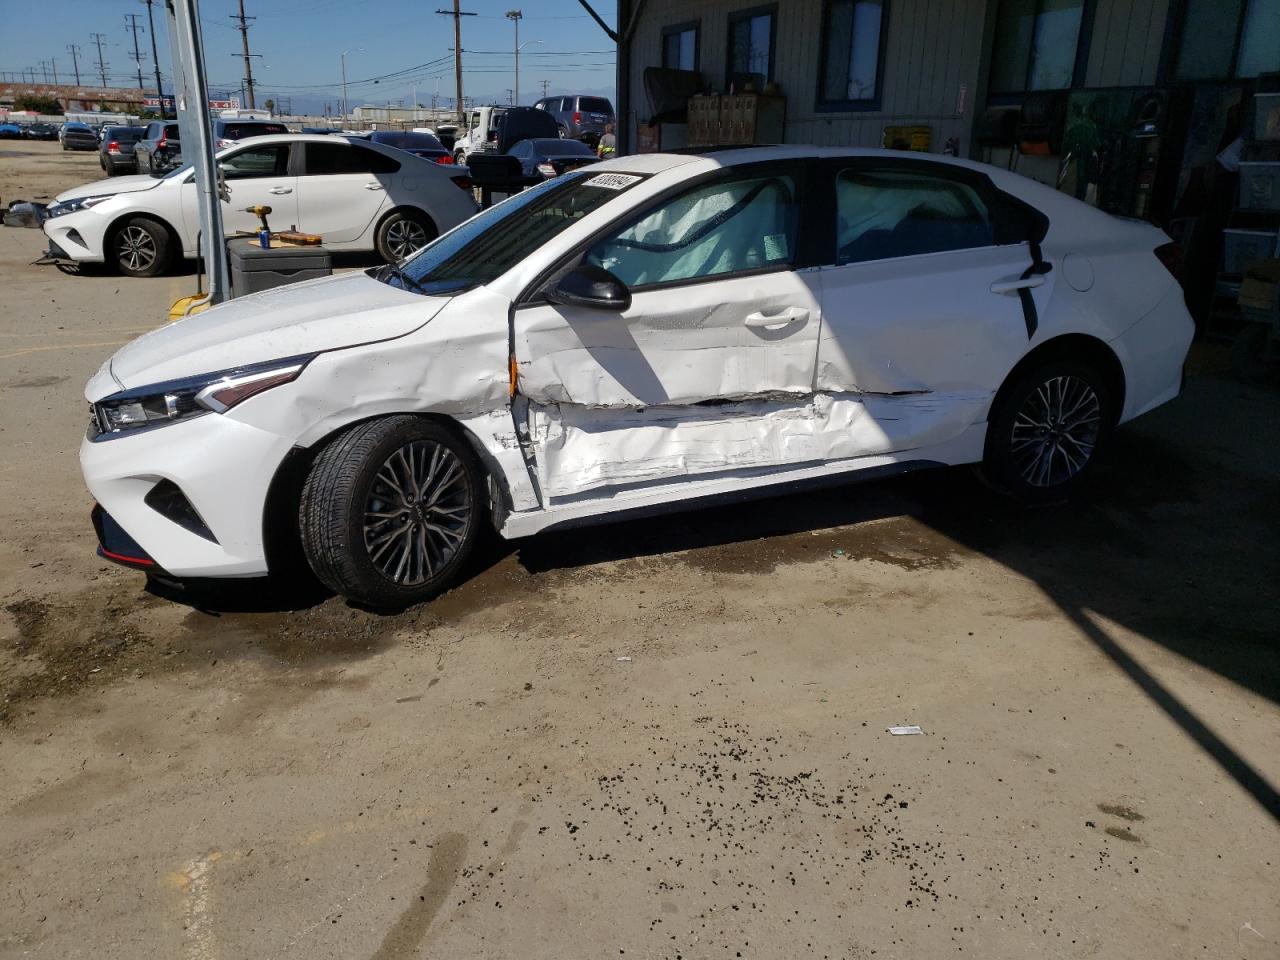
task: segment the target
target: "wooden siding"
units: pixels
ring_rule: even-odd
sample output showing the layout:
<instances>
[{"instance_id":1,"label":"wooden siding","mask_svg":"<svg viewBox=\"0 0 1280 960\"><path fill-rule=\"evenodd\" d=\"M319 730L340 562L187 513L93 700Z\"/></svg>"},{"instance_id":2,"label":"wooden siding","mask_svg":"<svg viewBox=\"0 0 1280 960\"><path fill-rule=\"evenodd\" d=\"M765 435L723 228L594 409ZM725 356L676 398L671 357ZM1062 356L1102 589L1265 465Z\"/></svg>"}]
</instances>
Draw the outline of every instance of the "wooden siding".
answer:
<instances>
[{"instance_id":1,"label":"wooden siding","mask_svg":"<svg viewBox=\"0 0 1280 960\"><path fill-rule=\"evenodd\" d=\"M930 124L934 151L940 151L947 138L960 137L962 154L967 152L978 78L986 0L888 0L888 31L879 111L817 111L816 100L821 49L823 0L779 0L773 75L787 98L786 141L827 145L880 146L885 125ZM700 19L700 67L708 83L718 91L724 84L729 17L733 12L760 6L763 0L646 0L633 35L631 87L636 114L642 121L649 108L643 91L643 68L660 64L662 27ZM964 116L956 114L960 84L969 86Z\"/></svg>"},{"instance_id":2,"label":"wooden siding","mask_svg":"<svg viewBox=\"0 0 1280 960\"><path fill-rule=\"evenodd\" d=\"M1091 88L1121 86L1149 86L1155 84L1169 7L1169 0L1099 0L1095 14L1084 85Z\"/></svg>"}]
</instances>

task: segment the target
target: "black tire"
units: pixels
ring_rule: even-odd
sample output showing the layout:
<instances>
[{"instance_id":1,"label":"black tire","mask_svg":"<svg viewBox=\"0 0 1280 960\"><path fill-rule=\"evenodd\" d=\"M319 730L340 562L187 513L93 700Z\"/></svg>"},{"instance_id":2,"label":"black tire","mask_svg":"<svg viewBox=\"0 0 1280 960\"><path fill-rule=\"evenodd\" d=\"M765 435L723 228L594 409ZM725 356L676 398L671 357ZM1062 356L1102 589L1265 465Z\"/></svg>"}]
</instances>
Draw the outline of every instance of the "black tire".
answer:
<instances>
[{"instance_id":1,"label":"black tire","mask_svg":"<svg viewBox=\"0 0 1280 960\"><path fill-rule=\"evenodd\" d=\"M163 225L154 220L144 217L134 217L124 222L110 235L108 256L122 275L137 277L152 277L160 275L169 268L172 258L172 245L170 235Z\"/></svg>"},{"instance_id":2,"label":"black tire","mask_svg":"<svg viewBox=\"0 0 1280 960\"><path fill-rule=\"evenodd\" d=\"M989 415L982 471L987 480L1001 491L1028 502L1050 502L1066 498L1088 482L1109 441L1117 418L1113 389L1103 371L1086 360L1064 357L1033 364L1002 386Z\"/></svg>"},{"instance_id":3,"label":"black tire","mask_svg":"<svg viewBox=\"0 0 1280 960\"><path fill-rule=\"evenodd\" d=\"M466 155L461 149L454 152L455 165L466 165L467 159Z\"/></svg>"},{"instance_id":4,"label":"black tire","mask_svg":"<svg viewBox=\"0 0 1280 960\"><path fill-rule=\"evenodd\" d=\"M312 570L324 585L351 600L376 609L399 609L431 599L452 585L479 541L488 511L485 476L480 464L466 441L439 423L413 416L393 416L356 425L332 441L317 457L303 486L298 512L302 546ZM408 471L424 483L417 491L400 493L386 478L398 479L403 486Z\"/></svg>"},{"instance_id":5,"label":"black tire","mask_svg":"<svg viewBox=\"0 0 1280 960\"><path fill-rule=\"evenodd\" d=\"M438 230L429 217L419 211L407 208L391 212L379 225L375 234L375 247L379 257L388 262L398 262L438 237Z\"/></svg>"}]
</instances>

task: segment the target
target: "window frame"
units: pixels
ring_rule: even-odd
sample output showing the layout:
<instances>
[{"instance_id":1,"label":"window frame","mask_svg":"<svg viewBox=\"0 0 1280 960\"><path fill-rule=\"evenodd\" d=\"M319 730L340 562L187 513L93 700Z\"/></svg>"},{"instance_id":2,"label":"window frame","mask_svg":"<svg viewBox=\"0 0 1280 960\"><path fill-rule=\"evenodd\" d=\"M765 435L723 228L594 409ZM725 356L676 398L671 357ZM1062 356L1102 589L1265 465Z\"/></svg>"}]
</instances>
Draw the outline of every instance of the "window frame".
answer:
<instances>
[{"instance_id":1,"label":"window frame","mask_svg":"<svg viewBox=\"0 0 1280 960\"><path fill-rule=\"evenodd\" d=\"M323 142L305 141L303 154L297 164L295 175L299 177L356 176L372 177L393 176L399 173L404 165L399 161L361 144L339 138L331 138ZM310 153L314 148L317 152L325 148L345 149L373 154L387 161L398 164L397 169L393 171L357 171L314 173L309 171Z\"/></svg>"},{"instance_id":2,"label":"window frame","mask_svg":"<svg viewBox=\"0 0 1280 960\"><path fill-rule=\"evenodd\" d=\"M675 288L697 283L712 283L740 277L785 272L796 272L817 267L821 264L818 232L811 228L820 224L824 214L819 207L820 159L811 156L776 160L768 160L730 166L688 178L654 195L598 229L541 272L515 299L515 308L549 303L545 293L549 284L580 263L588 250L610 234L627 229L666 203L688 192L722 180L754 179L770 175L790 176L795 182L799 201L799 219L797 227L796 252L793 262L783 267L771 265L750 270L629 287L633 292Z\"/></svg>"},{"instance_id":3,"label":"window frame","mask_svg":"<svg viewBox=\"0 0 1280 960\"><path fill-rule=\"evenodd\" d=\"M880 32L878 45L876 79L876 93L874 98L860 100L838 99L823 99L823 86L828 60L829 46L826 40L830 33L830 19L832 7L836 0L823 0L822 23L822 34L823 40L820 52L815 92L815 112L879 112L882 108L885 63L887 50L888 26L890 15L891 0L881 0Z\"/></svg>"},{"instance_id":4,"label":"window frame","mask_svg":"<svg viewBox=\"0 0 1280 960\"><path fill-rule=\"evenodd\" d=\"M275 178L292 178L298 176L295 172L295 165L298 152L295 148L296 144L292 142L260 144L247 143L234 153L217 161L219 176L232 183L244 180L259 180ZM274 172L257 176L233 177L226 177L222 170L223 164L228 160L232 160L244 154L259 150L284 148L286 152L286 160L283 173Z\"/></svg>"},{"instance_id":5,"label":"window frame","mask_svg":"<svg viewBox=\"0 0 1280 960\"><path fill-rule=\"evenodd\" d=\"M996 35L1000 29L998 0L995 11L995 20L988 66L986 72L988 87L987 103L991 106L1020 105L1026 97L1037 93L1048 94L1084 88L1098 0L1081 0L1081 20L1076 42L1071 79L1066 87L1036 90L1025 88L1020 91L997 90L991 80L996 65L995 56ZM1029 56L1024 72L1024 84L1033 67L1033 61ZM1045 0L1037 0L1038 8Z\"/></svg>"},{"instance_id":6,"label":"window frame","mask_svg":"<svg viewBox=\"0 0 1280 960\"><path fill-rule=\"evenodd\" d=\"M735 75L733 68L733 31L736 24L764 15L770 16L770 29L768 59L768 68L765 78L766 84L774 79L776 60L776 44L779 10L779 4L775 2L754 7L737 10L728 14L726 32L725 65L725 91L729 89Z\"/></svg>"},{"instance_id":7,"label":"window frame","mask_svg":"<svg viewBox=\"0 0 1280 960\"><path fill-rule=\"evenodd\" d=\"M1240 0L1233 44L1228 69L1224 75L1202 78L1182 78L1178 76L1178 62L1185 31L1190 4L1196 0L1171 0L1157 76L1157 84L1233 83L1256 83L1258 77L1238 77L1237 72L1250 0Z\"/></svg>"},{"instance_id":8,"label":"window frame","mask_svg":"<svg viewBox=\"0 0 1280 960\"><path fill-rule=\"evenodd\" d=\"M690 31L694 34L693 47L693 72L699 72L701 68L700 56L701 52L701 19L696 19L690 21L664 26L661 34L662 66L668 69L682 69L678 67L668 67L666 61L667 39L672 36L678 36Z\"/></svg>"},{"instance_id":9,"label":"window frame","mask_svg":"<svg viewBox=\"0 0 1280 960\"><path fill-rule=\"evenodd\" d=\"M810 223L819 264L825 269L857 268L890 260L903 260L915 257L938 256L1043 241L1050 224L1048 216L1028 202L1001 189L983 172L947 163L912 157L875 157L855 156L824 158L820 164L820 172L814 193L819 219ZM838 263L837 233L839 216L837 182L841 172L850 169L872 171L914 172L963 185L975 191L986 205L990 215L993 243L986 245L844 263ZM1024 220L1025 231L1018 228L1017 219Z\"/></svg>"}]
</instances>

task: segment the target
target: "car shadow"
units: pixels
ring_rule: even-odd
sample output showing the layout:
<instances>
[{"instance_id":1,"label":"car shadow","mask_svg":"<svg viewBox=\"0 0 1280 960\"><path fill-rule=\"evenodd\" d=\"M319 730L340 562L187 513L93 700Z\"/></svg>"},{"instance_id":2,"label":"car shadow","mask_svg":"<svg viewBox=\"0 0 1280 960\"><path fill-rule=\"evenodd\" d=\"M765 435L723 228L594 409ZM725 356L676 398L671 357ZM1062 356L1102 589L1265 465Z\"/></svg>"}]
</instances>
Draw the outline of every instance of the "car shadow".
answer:
<instances>
[{"instance_id":1,"label":"car shadow","mask_svg":"<svg viewBox=\"0 0 1280 960\"><path fill-rule=\"evenodd\" d=\"M1258 443L1280 412L1280 396L1213 376L1193 378L1182 399L1120 430L1092 485L1070 503L1023 507L988 489L969 468L941 469L670 514L544 534L517 542L490 538L474 556L459 593L482 587L513 561L534 580L542 573L647 557L674 556L700 569L767 578L778 564L824 560L837 551L848 557L885 560L910 571L981 555L1036 583L1077 629L1265 809L1280 820L1280 797L1275 788L1118 643L1104 624L1112 623L1275 703L1280 703L1280 634L1275 627L1280 564L1280 463L1270 446ZM264 590L260 582L243 594L197 595L205 609L274 611L305 608L328 594ZM196 605L197 592L173 598Z\"/></svg>"}]
</instances>

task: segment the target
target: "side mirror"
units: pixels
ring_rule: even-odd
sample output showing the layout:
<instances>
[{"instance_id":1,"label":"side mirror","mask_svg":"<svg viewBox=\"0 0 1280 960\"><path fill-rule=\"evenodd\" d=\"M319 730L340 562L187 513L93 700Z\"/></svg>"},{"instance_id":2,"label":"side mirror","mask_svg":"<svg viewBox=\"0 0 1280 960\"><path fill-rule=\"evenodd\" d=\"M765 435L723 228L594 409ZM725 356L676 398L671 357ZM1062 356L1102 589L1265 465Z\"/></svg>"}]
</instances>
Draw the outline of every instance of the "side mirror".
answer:
<instances>
[{"instance_id":1,"label":"side mirror","mask_svg":"<svg viewBox=\"0 0 1280 960\"><path fill-rule=\"evenodd\" d=\"M593 264L582 264L564 276L548 293L548 298L553 302L563 305L621 312L630 308L632 300L631 293L624 283L607 270Z\"/></svg>"}]
</instances>

